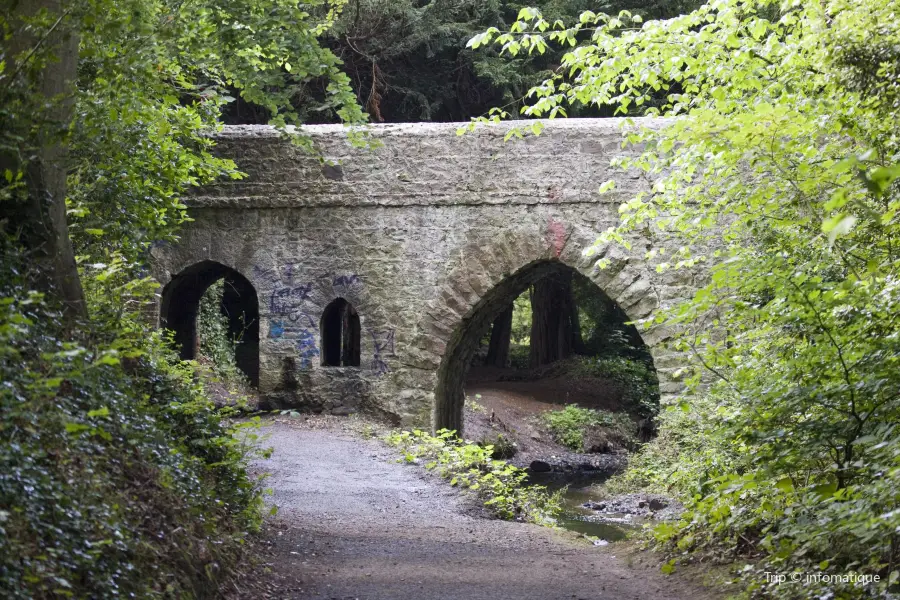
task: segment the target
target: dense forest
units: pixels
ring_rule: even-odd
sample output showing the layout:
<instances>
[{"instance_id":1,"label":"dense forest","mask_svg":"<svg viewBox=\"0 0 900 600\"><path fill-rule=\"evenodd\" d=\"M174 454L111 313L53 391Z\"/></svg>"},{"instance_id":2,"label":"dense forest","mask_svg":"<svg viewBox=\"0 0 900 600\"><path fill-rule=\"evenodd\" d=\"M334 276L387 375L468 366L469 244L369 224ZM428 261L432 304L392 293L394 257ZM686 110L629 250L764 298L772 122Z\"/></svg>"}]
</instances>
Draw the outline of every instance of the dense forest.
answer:
<instances>
[{"instance_id":1,"label":"dense forest","mask_svg":"<svg viewBox=\"0 0 900 600\"><path fill-rule=\"evenodd\" d=\"M11 598L214 597L263 520L262 490L246 469L256 454L254 420L231 420L234 410L214 407L195 362L181 361L166 334L145 316L158 287L146 274L150 245L178 239L179 228L190 218L185 198L196 186L243 177L240 163L215 155L212 133L225 124L294 125L329 122L362 127L369 122L464 121L471 130L507 118L677 116L668 127L634 128L626 141L641 153L616 165L642 171L653 186L622 204L620 225L598 234L594 254L611 244L633 253L632 242L666 232L682 241L678 252L649 251L660 273L702 267L709 275L693 297L636 325L671 327L672 347L692 358L680 374L688 390L658 415L658 433L608 485L611 492L650 491L676 496L687 507L680 519L649 528L644 536L665 558L665 572L686 562L725 563L735 572L735 593L750 598L895 598L900 592L900 323L900 259L897 255L900 159L896 126L900 112L900 4L894 0L790 0L632 1L545 0L532 6L497 0L2 0L0 9L0 596ZM782 585L771 572L835 575L828 585ZM313 150L302 132L288 133L300 147ZM516 131L525 138L540 131L529 125Z\"/></svg>"}]
</instances>

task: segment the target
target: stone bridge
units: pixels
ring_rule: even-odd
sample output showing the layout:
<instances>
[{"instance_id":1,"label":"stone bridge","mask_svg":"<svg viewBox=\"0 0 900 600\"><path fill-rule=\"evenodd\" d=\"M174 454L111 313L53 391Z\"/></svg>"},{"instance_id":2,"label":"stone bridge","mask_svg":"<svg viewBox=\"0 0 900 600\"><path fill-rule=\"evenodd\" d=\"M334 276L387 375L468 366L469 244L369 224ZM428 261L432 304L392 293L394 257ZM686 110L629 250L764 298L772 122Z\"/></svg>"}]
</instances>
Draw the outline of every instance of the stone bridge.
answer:
<instances>
[{"instance_id":1,"label":"stone bridge","mask_svg":"<svg viewBox=\"0 0 900 600\"><path fill-rule=\"evenodd\" d=\"M289 142L269 126L227 126L218 137L218 153L233 158L249 177L205 188L189 200L192 222L186 224L178 245L158 245L152 249L152 272L163 286L156 312L161 324L175 330L186 358L195 352L197 304L202 293L215 279L226 278L225 306L243 307L249 315L237 359L269 405L306 407L338 413L370 408L408 425L460 428L465 374L479 340L502 309L537 279L557 269L575 269L588 277L634 320L694 293L691 275L680 272L659 273L643 259L650 242L640 239L631 252L613 246L590 258L582 253L603 230L617 222L619 203L647 184L639 175L610 168L610 159L622 153L622 121L615 119L549 121L543 135L504 143L509 124L490 126L459 137L456 124L373 125L376 149L354 148L341 126L313 126L305 129L325 163ZM682 389L675 376L680 357L664 349L665 329L641 332L653 356L663 397ZM609 178L617 181L616 191L599 196L597 187ZM603 254L612 262L607 269L597 270L594 263Z\"/></svg>"}]
</instances>

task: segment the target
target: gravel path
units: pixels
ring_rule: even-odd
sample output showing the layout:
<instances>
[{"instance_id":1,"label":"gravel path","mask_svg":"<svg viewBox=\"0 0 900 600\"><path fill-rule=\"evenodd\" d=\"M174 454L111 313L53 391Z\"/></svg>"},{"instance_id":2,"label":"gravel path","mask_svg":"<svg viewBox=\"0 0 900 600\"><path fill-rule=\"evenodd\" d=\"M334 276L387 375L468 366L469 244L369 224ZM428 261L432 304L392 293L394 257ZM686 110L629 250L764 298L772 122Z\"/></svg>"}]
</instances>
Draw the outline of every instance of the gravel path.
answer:
<instances>
[{"instance_id":1,"label":"gravel path","mask_svg":"<svg viewBox=\"0 0 900 600\"><path fill-rule=\"evenodd\" d=\"M332 422L316 429L299 420L274 422L264 427L269 436L266 444L275 448L272 457L258 466L271 474L266 484L275 491L271 499L280 509L271 519L260 545L261 564L236 583L233 598L358 599L363 600L543 600L564 599L653 600L700 599L710 597L684 582L661 575L656 568L629 567L616 557L617 545L594 547L564 531L488 519L450 487L416 467L395 463L396 454L377 440L364 440Z\"/></svg>"}]
</instances>

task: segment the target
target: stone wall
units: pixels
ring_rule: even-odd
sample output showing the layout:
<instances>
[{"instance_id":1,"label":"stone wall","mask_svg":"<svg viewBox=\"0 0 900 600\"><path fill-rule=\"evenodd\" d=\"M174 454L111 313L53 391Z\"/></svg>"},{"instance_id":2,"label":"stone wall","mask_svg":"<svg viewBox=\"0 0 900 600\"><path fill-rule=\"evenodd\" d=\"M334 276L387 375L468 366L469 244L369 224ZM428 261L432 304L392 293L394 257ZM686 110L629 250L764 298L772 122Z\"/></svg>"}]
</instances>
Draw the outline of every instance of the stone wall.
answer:
<instances>
[{"instance_id":1,"label":"stone wall","mask_svg":"<svg viewBox=\"0 0 900 600\"><path fill-rule=\"evenodd\" d=\"M275 405L301 405L336 412L374 407L407 424L457 426L462 392L460 378L471 355L471 340L482 333L506 302L519 293L544 265L569 265L589 277L636 320L693 292L691 277L681 272L660 275L642 259L649 242L638 240L633 252L607 247L611 267L599 272L582 252L602 230L616 223L619 203L647 184L638 174L611 169L609 160L622 152L622 122L618 119L551 121L541 136L504 143L507 124L482 128L458 137L455 124L373 125L370 133L378 148L354 148L340 126L313 126L305 129L326 164L287 141L271 128L256 126L227 127L219 136L219 153L234 159L248 178L202 189L190 202L192 221L185 227L179 245L158 245L152 250L154 275L164 285L181 271L203 260L218 262L243 274L257 290L260 310L260 392ZM319 324L324 306L339 296L349 301L359 313L362 332L361 367L321 367L319 359ZM680 361L660 348L666 332L657 329L642 336L653 352L664 395L681 389L673 374ZM598 186L609 178L617 181L615 192L598 196ZM663 120L644 122L664 127Z\"/></svg>"}]
</instances>

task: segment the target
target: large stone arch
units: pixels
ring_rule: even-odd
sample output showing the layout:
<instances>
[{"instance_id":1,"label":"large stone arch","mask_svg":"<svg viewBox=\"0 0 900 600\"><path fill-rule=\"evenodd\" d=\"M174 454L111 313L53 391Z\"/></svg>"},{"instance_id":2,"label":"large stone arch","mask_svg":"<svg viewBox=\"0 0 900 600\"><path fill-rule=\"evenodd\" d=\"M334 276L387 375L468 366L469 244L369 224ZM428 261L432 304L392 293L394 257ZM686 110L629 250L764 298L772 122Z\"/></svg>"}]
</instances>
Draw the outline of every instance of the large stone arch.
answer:
<instances>
[{"instance_id":1,"label":"large stone arch","mask_svg":"<svg viewBox=\"0 0 900 600\"><path fill-rule=\"evenodd\" d=\"M461 430L465 377L478 341L487 332L493 321L514 298L534 282L557 270L572 269L588 278L633 321L647 318L660 306L661 300L656 288L656 274L646 263L634 259L636 254L611 245L589 257L584 251L594 241L596 233L549 216L542 231L535 230L524 236L520 231L463 247L443 278L420 326L420 343L432 356L435 371L432 420L432 428ZM664 354L660 344L667 336L665 331L659 329L640 332L654 359ZM660 370L661 389L673 391L665 370ZM600 269L595 265L601 257L610 261L606 268Z\"/></svg>"}]
</instances>

